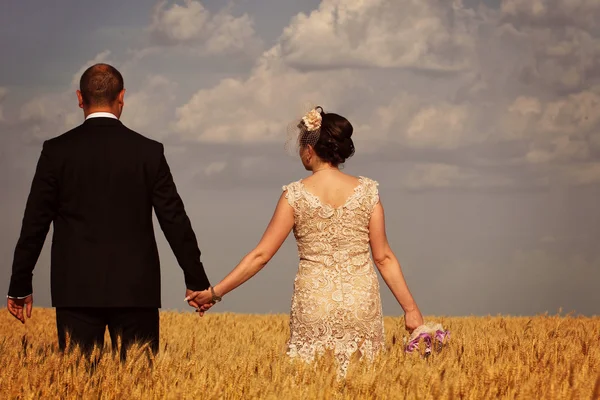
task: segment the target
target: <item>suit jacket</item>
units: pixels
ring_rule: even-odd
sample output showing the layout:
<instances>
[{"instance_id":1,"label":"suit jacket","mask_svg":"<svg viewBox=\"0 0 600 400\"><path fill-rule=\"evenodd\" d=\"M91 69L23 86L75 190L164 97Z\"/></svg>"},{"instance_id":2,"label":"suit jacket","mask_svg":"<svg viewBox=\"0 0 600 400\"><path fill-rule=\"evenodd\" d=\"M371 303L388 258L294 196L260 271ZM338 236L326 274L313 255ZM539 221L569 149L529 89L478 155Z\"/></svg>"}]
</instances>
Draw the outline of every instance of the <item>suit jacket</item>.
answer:
<instances>
[{"instance_id":1,"label":"suit jacket","mask_svg":"<svg viewBox=\"0 0 600 400\"><path fill-rule=\"evenodd\" d=\"M204 290L210 286L202 264L195 235L165 158L163 145L128 129L118 119L99 117L86 120L83 124L60 136L44 142L26 206L20 236L15 250L8 296L19 297L32 293L32 273L52 222L54 227L51 254L51 294L53 307L161 307L159 255L154 233L152 214L153 210L183 272L187 289Z\"/></svg>"}]
</instances>

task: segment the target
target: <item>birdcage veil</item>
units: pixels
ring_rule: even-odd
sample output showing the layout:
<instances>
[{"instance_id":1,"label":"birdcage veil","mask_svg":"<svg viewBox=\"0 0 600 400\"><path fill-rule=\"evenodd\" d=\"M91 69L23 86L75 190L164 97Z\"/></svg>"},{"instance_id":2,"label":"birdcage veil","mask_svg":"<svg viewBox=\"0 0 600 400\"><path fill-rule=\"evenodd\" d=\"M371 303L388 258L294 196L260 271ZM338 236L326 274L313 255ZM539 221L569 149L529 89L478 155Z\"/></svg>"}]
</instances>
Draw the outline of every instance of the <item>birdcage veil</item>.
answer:
<instances>
[{"instance_id":1,"label":"birdcage veil","mask_svg":"<svg viewBox=\"0 0 600 400\"><path fill-rule=\"evenodd\" d=\"M321 131L322 115L323 111L322 107L309 104L305 104L303 107L303 113L288 124L286 141L284 147L288 154L294 156L298 156L301 148L308 146L315 146L319 139Z\"/></svg>"}]
</instances>

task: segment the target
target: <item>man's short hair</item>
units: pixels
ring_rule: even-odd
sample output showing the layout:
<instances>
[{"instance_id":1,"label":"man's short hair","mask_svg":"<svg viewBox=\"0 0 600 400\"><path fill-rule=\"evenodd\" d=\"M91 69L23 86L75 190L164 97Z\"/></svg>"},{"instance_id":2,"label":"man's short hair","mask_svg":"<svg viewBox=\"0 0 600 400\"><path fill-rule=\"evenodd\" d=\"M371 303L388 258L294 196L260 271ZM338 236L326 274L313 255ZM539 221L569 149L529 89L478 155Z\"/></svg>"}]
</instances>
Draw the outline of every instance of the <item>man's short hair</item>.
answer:
<instances>
[{"instance_id":1,"label":"man's short hair","mask_svg":"<svg viewBox=\"0 0 600 400\"><path fill-rule=\"evenodd\" d=\"M88 68L82 75L80 81L80 89L84 104L88 106L108 106L113 104L124 87L123 77L119 71L111 65L100 63Z\"/></svg>"}]
</instances>

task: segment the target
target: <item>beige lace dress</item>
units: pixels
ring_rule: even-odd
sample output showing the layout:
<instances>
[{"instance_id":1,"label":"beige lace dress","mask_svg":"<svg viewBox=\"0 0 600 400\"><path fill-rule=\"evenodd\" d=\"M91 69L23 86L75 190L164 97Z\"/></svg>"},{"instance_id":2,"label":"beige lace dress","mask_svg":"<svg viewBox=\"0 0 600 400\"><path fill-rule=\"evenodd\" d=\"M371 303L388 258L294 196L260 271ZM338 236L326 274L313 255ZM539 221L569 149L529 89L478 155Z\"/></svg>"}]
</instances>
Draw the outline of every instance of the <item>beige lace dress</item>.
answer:
<instances>
[{"instance_id":1,"label":"beige lace dress","mask_svg":"<svg viewBox=\"0 0 600 400\"><path fill-rule=\"evenodd\" d=\"M321 202L319 198L307 191L302 182L298 181L283 187L287 200L294 210L295 221L294 230L300 260L299 267L295 280L290 319L291 335L288 344L288 355L311 363L316 355L331 349L339 364L338 374L345 376L351 358L356 351L371 360L384 348L384 331L378 280L369 251L369 222L373 209L379 200L377 182L361 176L353 193L342 206L335 208Z\"/></svg>"}]
</instances>

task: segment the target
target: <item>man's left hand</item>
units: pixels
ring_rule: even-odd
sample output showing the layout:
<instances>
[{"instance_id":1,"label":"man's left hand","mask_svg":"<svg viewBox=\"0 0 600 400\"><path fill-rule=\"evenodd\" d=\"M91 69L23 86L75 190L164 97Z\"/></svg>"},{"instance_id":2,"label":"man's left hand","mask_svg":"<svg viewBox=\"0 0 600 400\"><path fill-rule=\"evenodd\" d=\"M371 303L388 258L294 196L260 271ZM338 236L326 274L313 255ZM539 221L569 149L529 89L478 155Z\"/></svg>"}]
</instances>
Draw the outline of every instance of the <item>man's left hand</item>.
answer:
<instances>
[{"instance_id":1,"label":"man's left hand","mask_svg":"<svg viewBox=\"0 0 600 400\"><path fill-rule=\"evenodd\" d=\"M190 306L194 307L201 317L214 303L212 303L212 294L209 289L202 291L190 291L189 288L186 292L186 300Z\"/></svg>"},{"instance_id":2,"label":"man's left hand","mask_svg":"<svg viewBox=\"0 0 600 400\"><path fill-rule=\"evenodd\" d=\"M197 310L200 306L201 305L197 303L192 297L192 296L194 293L195 292L189 289L186 289L185 298L189 305Z\"/></svg>"}]
</instances>

